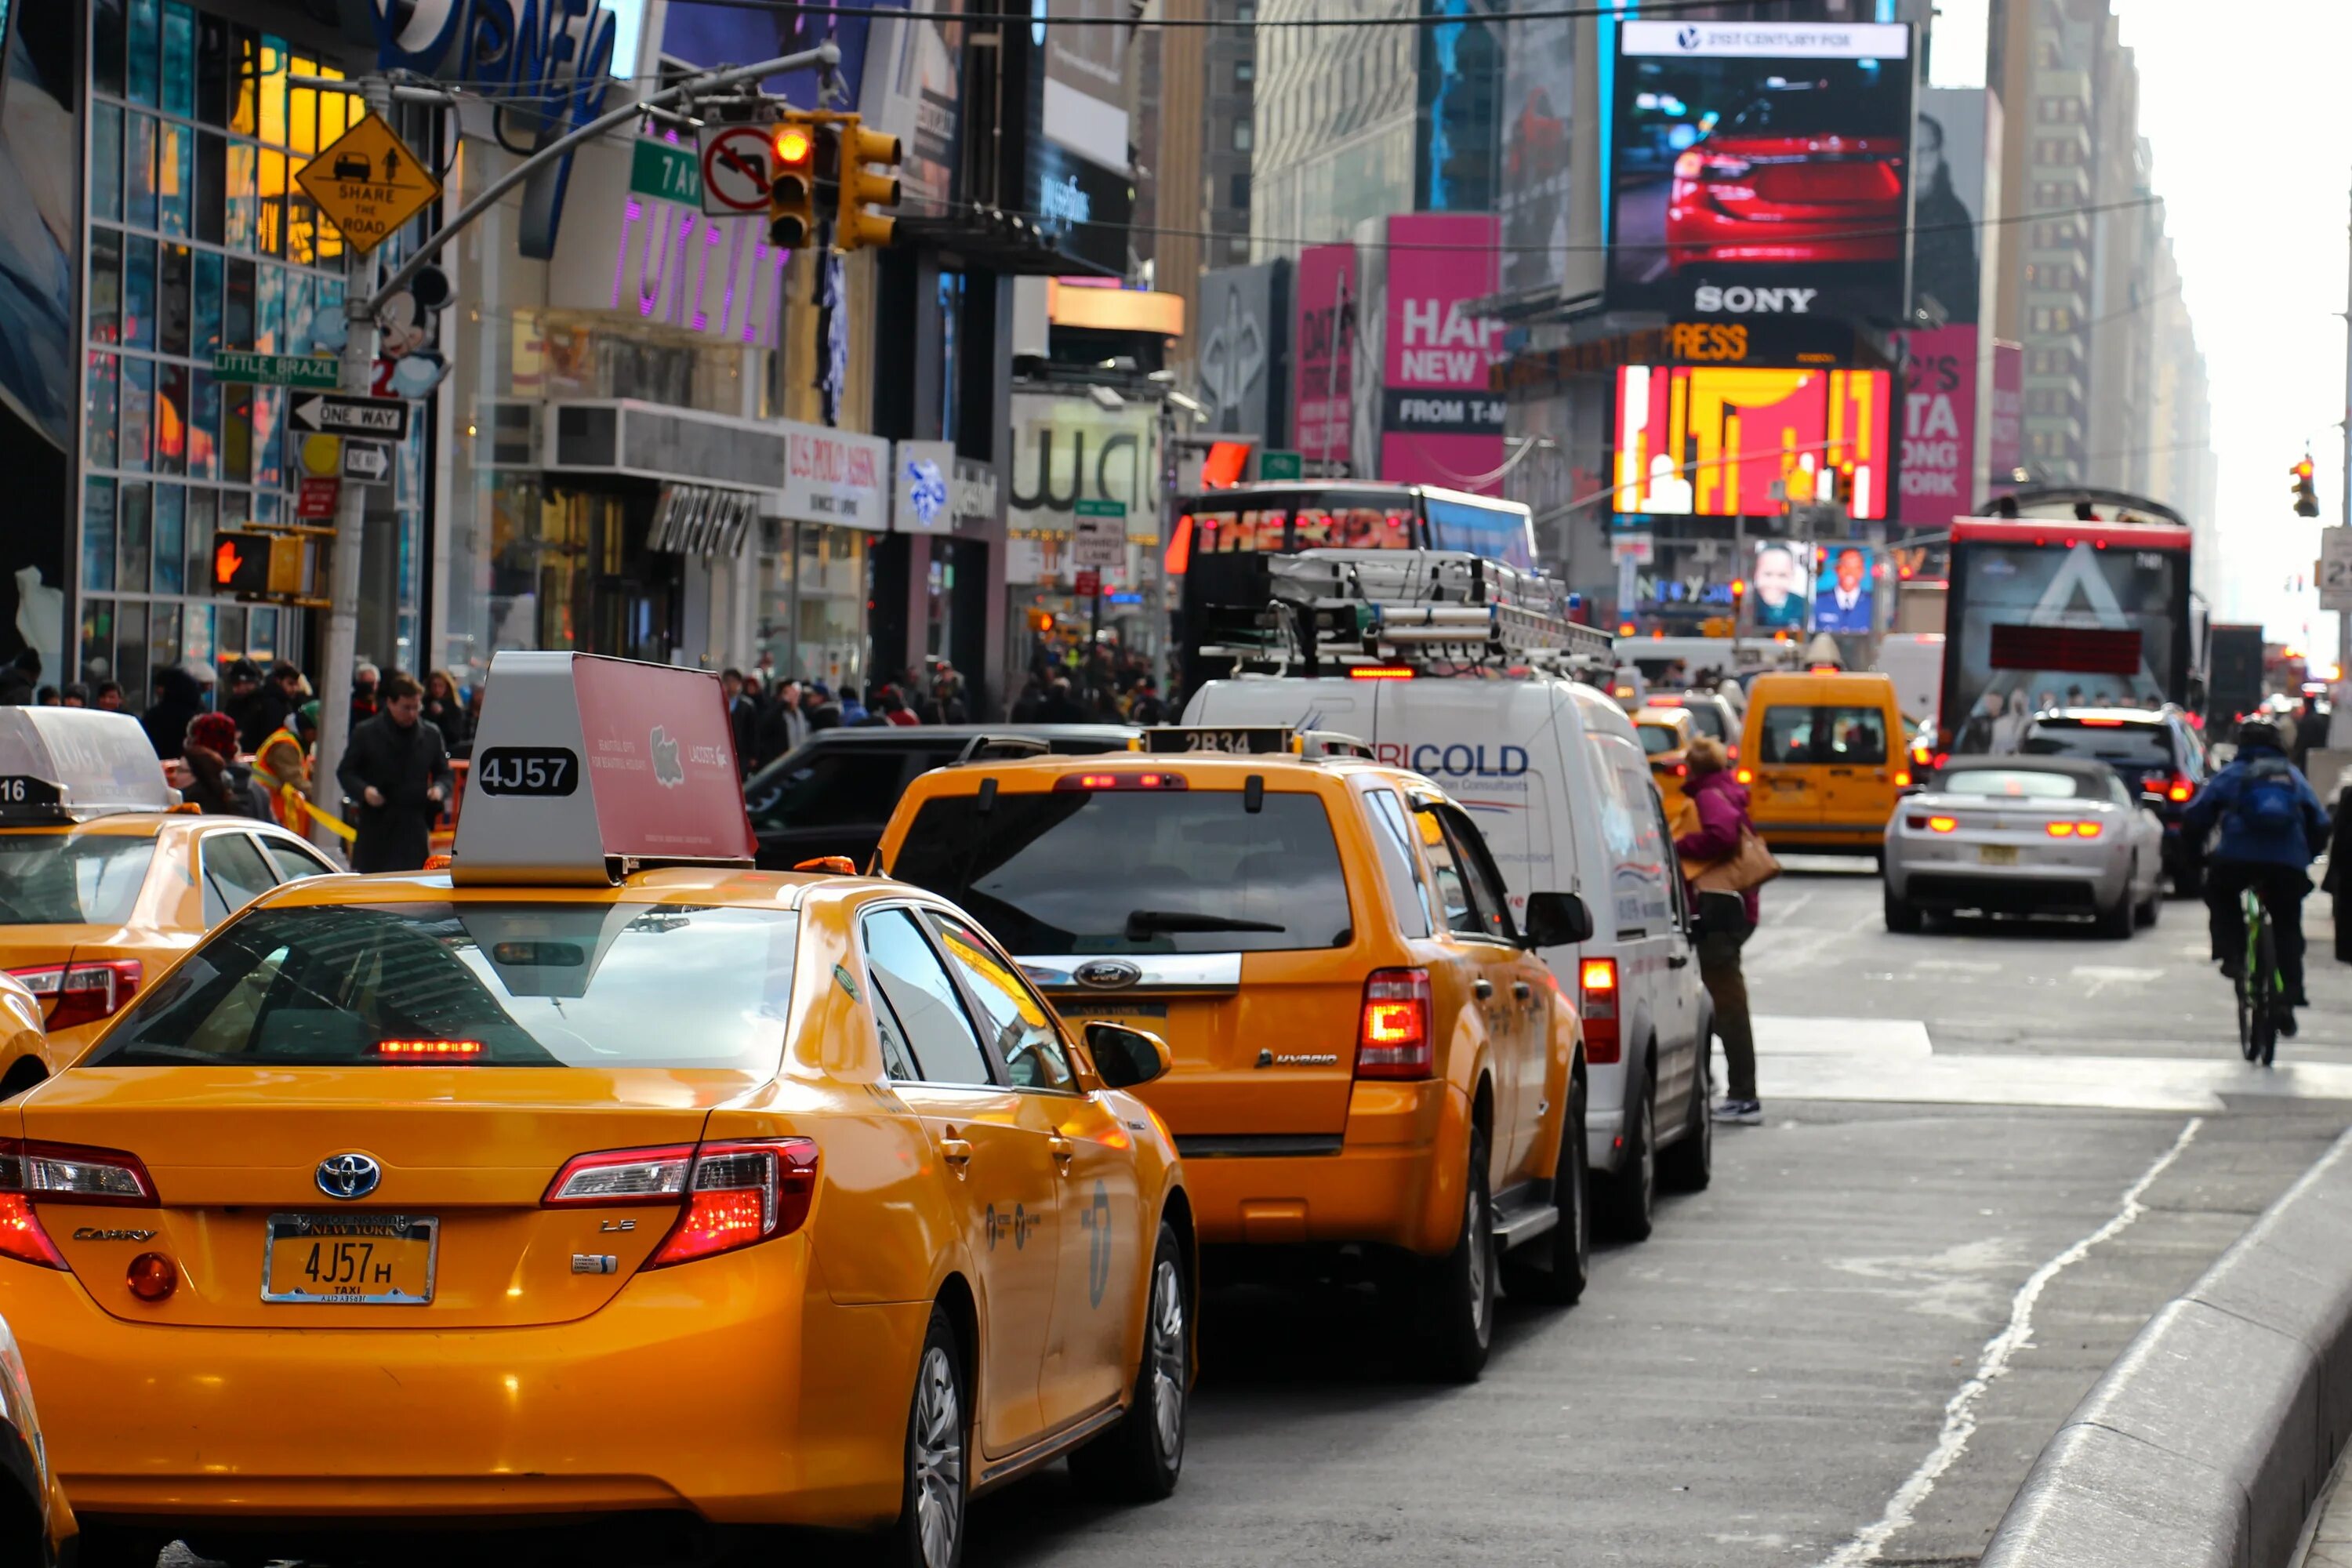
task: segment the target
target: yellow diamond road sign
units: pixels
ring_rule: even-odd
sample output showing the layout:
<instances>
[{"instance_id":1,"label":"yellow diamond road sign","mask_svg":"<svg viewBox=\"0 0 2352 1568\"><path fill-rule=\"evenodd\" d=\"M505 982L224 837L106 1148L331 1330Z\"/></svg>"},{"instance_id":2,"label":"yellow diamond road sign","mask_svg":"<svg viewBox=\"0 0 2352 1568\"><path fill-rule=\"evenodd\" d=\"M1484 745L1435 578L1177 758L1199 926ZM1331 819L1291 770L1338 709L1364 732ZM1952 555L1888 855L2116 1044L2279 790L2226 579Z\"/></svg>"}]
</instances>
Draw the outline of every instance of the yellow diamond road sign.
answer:
<instances>
[{"instance_id":1,"label":"yellow diamond road sign","mask_svg":"<svg viewBox=\"0 0 2352 1568\"><path fill-rule=\"evenodd\" d=\"M351 245L364 255L441 195L441 184L380 117L368 116L316 155L298 176L298 183Z\"/></svg>"}]
</instances>

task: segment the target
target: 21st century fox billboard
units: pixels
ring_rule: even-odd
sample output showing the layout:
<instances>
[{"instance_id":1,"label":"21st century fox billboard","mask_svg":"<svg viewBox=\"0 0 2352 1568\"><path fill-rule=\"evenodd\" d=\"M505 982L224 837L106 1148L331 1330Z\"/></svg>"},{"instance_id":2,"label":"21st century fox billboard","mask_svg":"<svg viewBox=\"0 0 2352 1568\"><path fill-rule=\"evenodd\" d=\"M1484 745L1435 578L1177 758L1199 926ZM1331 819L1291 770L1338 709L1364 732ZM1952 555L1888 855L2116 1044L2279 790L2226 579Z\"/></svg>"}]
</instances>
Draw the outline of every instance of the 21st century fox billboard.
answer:
<instances>
[{"instance_id":1,"label":"21st century fox billboard","mask_svg":"<svg viewBox=\"0 0 2352 1568\"><path fill-rule=\"evenodd\" d=\"M1619 25L1607 205L1611 253L1605 296L1610 308L1664 310L1680 316L1847 316L1897 321L1906 318L1914 73L1910 26L1901 24L1775 24L1698 21L1630 21Z\"/></svg>"}]
</instances>

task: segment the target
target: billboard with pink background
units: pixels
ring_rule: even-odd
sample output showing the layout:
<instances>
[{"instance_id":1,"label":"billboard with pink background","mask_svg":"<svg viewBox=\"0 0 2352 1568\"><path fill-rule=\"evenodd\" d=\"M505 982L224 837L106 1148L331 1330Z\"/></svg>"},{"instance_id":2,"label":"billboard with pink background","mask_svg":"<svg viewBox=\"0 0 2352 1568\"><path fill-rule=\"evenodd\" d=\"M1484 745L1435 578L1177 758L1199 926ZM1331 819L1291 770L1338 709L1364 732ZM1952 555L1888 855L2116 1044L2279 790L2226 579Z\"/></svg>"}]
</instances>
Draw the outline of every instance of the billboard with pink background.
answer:
<instances>
[{"instance_id":1,"label":"billboard with pink background","mask_svg":"<svg viewBox=\"0 0 2352 1568\"><path fill-rule=\"evenodd\" d=\"M1360 298L1356 250L1351 243L1307 247L1297 258L1295 286L1297 317L1293 345L1294 442L1308 461L1346 465L1350 457L1351 343Z\"/></svg>"},{"instance_id":2,"label":"billboard with pink background","mask_svg":"<svg viewBox=\"0 0 2352 1568\"><path fill-rule=\"evenodd\" d=\"M1500 493L1500 479L1481 481L1503 462L1506 399L1488 388L1489 367L1502 356L1503 325L1471 313L1466 306L1498 290L1497 217L1482 214L1417 214L1391 216L1387 223L1385 288L1381 311L1382 379L1381 478L1391 481L1430 484Z\"/></svg>"},{"instance_id":3,"label":"billboard with pink background","mask_svg":"<svg viewBox=\"0 0 2352 1568\"><path fill-rule=\"evenodd\" d=\"M1972 510L1979 481L1976 465L1979 327L1962 325L1897 332L1902 378L1900 493L1895 520L1906 525L1940 527Z\"/></svg>"}]
</instances>

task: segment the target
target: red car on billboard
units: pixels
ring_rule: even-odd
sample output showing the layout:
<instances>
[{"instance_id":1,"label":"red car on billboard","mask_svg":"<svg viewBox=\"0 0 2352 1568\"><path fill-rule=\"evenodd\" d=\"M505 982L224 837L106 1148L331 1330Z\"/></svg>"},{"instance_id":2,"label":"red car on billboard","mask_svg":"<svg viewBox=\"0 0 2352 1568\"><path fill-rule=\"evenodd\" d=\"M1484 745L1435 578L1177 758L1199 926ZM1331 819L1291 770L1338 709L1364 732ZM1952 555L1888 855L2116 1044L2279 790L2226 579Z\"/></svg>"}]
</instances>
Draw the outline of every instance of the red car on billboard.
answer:
<instances>
[{"instance_id":1,"label":"red car on billboard","mask_svg":"<svg viewBox=\"0 0 2352 1568\"><path fill-rule=\"evenodd\" d=\"M1771 79L1747 105L1675 157L1668 196L1664 234L1670 270L1707 263L1800 262L1900 262L1904 229L1907 127L1878 133L1857 130L1853 104L1832 90L1831 81Z\"/></svg>"}]
</instances>

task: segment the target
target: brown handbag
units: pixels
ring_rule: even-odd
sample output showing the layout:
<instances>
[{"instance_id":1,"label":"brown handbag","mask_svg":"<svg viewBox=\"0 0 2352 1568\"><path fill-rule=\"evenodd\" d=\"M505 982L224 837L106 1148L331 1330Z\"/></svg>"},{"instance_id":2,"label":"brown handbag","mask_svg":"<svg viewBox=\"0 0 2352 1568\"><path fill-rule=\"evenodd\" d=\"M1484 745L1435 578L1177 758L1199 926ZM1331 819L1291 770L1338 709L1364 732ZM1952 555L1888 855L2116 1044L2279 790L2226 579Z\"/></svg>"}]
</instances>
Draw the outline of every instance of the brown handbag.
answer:
<instances>
[{"instance_id":1,"label":"brown handbag","mask_svg":"<svg viewBox=\"0 0 2352 1568\"><path fill-rule=\"evenodd\" d=\"M1780 876L1781 866L1749 823L1741 822L1739 847L1732 855L1709 865L1690 879L1692 889L1698 892L1717 891L1744 893Z\"/></svg>"}]
</instances>

